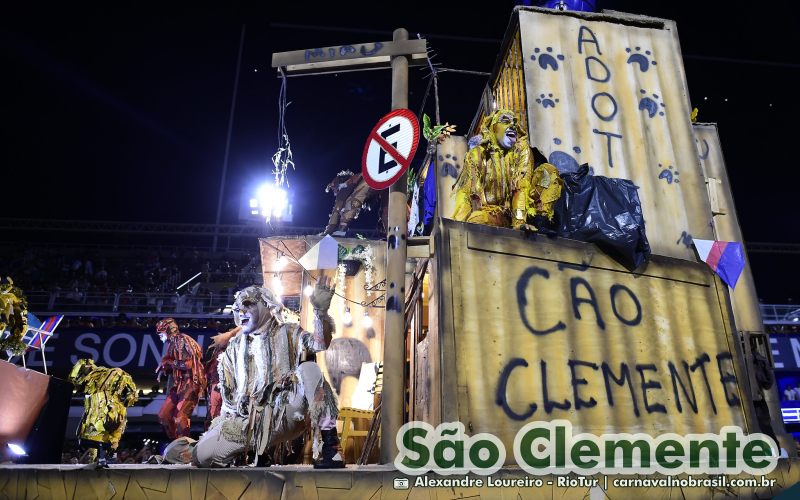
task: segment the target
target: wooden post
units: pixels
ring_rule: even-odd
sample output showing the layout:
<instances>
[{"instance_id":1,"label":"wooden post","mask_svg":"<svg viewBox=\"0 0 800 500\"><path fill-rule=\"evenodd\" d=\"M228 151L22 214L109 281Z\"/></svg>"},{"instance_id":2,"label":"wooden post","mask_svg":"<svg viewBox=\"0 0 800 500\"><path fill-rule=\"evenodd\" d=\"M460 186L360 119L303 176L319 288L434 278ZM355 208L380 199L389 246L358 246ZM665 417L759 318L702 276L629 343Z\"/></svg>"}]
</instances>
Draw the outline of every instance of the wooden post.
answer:
<instances>
[{"instance_id":1,"label":"wooden post","mask_svg":"<svg viewBox=\"0 0 800 500\"><path fill-rule=\"evenodd\" d=\"M407 191L407 173L400 177L389 189L389 207L387 237L387 293L384 335L384 379L382 397L382 426L380 450L380 462L386 464L391 464L398 452L395 440L396 435L403 423L404 377L405 348L404 337L405 266L407 257L407 218L406 213ZM397 55L391 57L392 81L392 109L408 108L408 75L409 57L405 55ZM408 31L402 28L393 32L393 43L408 40Z\"/></svg>"},{"instance_id":2,"label":"wooden post","mask_svg":"<svg viewBox=\"0 0 800 500\"><path fill-rule=\"evenodd\" d=\"M384 380L382 396L382 421L380 462L388 464L392 463L398 451L395 442L396 434L403 423L404 391L405 337L404 319L405 267L407 256L407 218L406 214L407 186L407 173L399 178L389 189L389 202L387 222L387 272L386 311L384 335ZM394 31L392 41L316 48L272 54L272 67L280 68L284 76L314 75L382 68L392 67L391 109L408 109L408 66L427 64L427 48L425 39L408 40L408 31L402 28Z\"/></svg>"}]
</instances>

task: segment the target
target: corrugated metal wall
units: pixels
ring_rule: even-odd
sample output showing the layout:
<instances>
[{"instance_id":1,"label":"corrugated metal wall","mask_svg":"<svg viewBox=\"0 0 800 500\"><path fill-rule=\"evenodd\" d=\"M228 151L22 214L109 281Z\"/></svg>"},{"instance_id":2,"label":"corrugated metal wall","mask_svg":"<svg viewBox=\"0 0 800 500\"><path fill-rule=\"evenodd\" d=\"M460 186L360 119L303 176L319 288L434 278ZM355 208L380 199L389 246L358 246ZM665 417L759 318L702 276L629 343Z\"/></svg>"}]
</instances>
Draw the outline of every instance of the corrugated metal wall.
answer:
<instances>
[{"instance_id":1,"label":"corrugated metal wall","mask_svg":"<svg viewBox=\"0 0 800 500\"><path fill-rule=\"evenodd\" d=\"M714 203L714 229L717 240L744 242L735 207L727 171L716 125L712 124L697 124L693 126L699 149L699 157L708 180L708 188ZM764 331L753 275L748 261L735 289L730 292L737 328L741 330L755 332Z\"/></svg>"},{"instance_id":2,"label":"corrugated metal wall","mask_svg":"<svg viewBox=\"0 0 800 500\"><path fill-rule=\"evenodd\" d=\"M447 411L447 417L457 416L473 434L485 431L499 436L510 450L515 434L527 421L569 419L577 431L598 434L616 432L675 433L716 432L725 424L749 428L745 415L752 415L747 395L737 381L745 379L738 346L729 330L730 320L721 283L704 264L656 256L643 274L630 273L589 244L540 237L526 238L512 230L445 221L443 236L449 264L449 279L441 280L446 289L444 307L446 335L452 335L455 358L455 387L444 385L443 392L457 391L459 397Z\"/></svg>"},{"instance_id":3,"label":"corrugated metal wall","mask_svg":"<svg viewBox=\"0 0 800 500\"><path fill-rule=\"evenodd\" d=\"M450 218L454 214L455 206L454 185L463 167L463 160L467 151L467 139L463 136L448 136L437 147L437 154L435 165L438 211L440 216Z\"/></svg>"},{"instance_id":4,"label":"corrugated metal wall","mask_svg":"<svg viewBox=\"0 0 800 500\"><path fill-rule=\"evenodd\" d=\"M590 163L596 175L631 179L639 188L649 241L655 254L694 260L693 250L680 242L682 233L709 240L714 236L709 225L711 217L704 180L691 127L689 98L676 29L674 22L633 16L565 13L522 8L518 13L531 145L537 147L562 171L574 170L579 164ZM499 100L507 92L499 90L495 92Z\"/></svg>"},{"instance_id":5,"label":"corrugated metal wall","mask_svg":"<svg viewBox=\"0 0 800 500\"><path fill-rule=\"evenodd\" d=\"M511 39L497 77L493 83L492 90L496 109L508 109L513 111L519 116L521 125L524 131L528 129L527 115L526 111L525 80L523 58L519 31L518 29Z\"/></svg>"},{"instance_id":6,"label":"corrugated metal wall","mask_svg":"<svg viewBox=\"0 0 800 500\"><path fill-rule=\"evenodd\" d=\"M744 242L735 207L733 193L724 158L716 124L695 124L693 127L698 146L700 160L708 182L709 197L714 215L714 228L715 240ZM746 340L745 348L748 355L745 359L750 359L753 344L763 343L758 349L768 358L772 347L765 334L757 293L751 268L745 252L746 265L734 289L730 291L731 303L737 329ZM751 387L760 392L770 408L771 424L779 439L780 444L788 450L794 445L793 439L785 432L781 410L777 384L768 390L761 390L751 373ZM751 339L751 334L760 334L761 338Z\"/></svg>"}]
</instances>

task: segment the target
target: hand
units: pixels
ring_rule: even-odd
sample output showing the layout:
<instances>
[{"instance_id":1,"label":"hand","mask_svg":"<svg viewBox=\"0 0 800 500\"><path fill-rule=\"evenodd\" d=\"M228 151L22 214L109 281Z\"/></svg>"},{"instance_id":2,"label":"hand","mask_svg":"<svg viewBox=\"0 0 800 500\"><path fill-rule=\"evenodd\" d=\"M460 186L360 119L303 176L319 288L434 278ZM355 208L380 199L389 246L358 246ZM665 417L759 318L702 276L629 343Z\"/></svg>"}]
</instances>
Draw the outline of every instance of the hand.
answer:
<instances>
[{"instance_id":1,"label":"hand","mask_svg":"<svg viewBox=\"0 0 800 500\"><path fill-rule=\"evenodd\" d=\"M325 312L329 309L332 298L334 294L334 289L332 285L332 280L326 276L322 275L320 278L310 298L310 301L314 309L320 311Z\"/></svg>"},{"instance_id":2,"label":"hand","mask_svg":"<svg viewBox=\"0 0 800 500\"><path fill-rule=\"evenodd\" d=\"M241 331L241 327L237 327L227 332L221 333L217 335L211 337L212 342L209 346L209 349L217 347L224 349L233 337L234 337Z\"/></svg>"}]
</instances>

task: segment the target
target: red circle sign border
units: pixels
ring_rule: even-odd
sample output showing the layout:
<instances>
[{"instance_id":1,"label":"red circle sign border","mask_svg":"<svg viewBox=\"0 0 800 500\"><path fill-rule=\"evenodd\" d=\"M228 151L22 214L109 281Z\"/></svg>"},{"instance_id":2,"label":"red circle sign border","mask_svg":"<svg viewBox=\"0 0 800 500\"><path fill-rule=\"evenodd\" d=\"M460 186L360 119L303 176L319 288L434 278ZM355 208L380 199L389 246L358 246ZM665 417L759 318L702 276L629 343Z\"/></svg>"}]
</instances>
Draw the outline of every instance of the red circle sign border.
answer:
<instances>
[{"instance_id":1,"label":"red circle sign border","mask_svg":"<svg viewBox=\"0 0 800 500\"><path fill-rule=\"evenodd\" d=\"M403 108L394 110L381 118L371 131L365 145L362 156L362 175L369 186L377 190L383 190L395 183L408 169L417 149L419 142L419 124L415 115L408 108ZM401 116L409 120L412 125L414 131L412 146L408 157L401 161L400 160L401 155L396 150L393 152L386 151L391 155L394 160L399 162L402 166L398 173L388 180L383 182L375 182L369 175L366 163L368 150L371 143L376 136L378 128L390 119L397 116Z\"/></svg>"}]
</instances>

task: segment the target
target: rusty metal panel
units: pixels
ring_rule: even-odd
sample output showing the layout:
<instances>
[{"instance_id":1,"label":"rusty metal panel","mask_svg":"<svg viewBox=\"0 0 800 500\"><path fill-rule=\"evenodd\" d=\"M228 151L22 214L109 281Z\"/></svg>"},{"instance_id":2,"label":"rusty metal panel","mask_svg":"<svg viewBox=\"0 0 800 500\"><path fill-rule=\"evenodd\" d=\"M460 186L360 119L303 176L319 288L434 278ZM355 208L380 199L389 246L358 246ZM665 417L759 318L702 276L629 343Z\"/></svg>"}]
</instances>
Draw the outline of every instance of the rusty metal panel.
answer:
<instances>
[{"instance_id":1,"label":"rusty metal panel","mask_svg":"<svg viewBox=\"0 0 800 500\"><path fill-rule=\"evenodd\" d=\"M519 29L517 28L508 43L500 66L491 88L495 109L507 109L515 112L520 119L520 123L524 130L528 130L526 98L524 82L525 78Z\"/></svg>"},{"instance_id":2,"label":"rusty metal panel","mask_svg":"<svg viewBox=\"0 0 800 500\"><path fill-rule=\"evenodd\" d=\"M377 302L375 307L368 308L364 305L382 296L386 292L378 284L385 278L386 242L345 238L336 238L339 244L349 249L359 245L372 247L374 267L372 282L375 291L366 290L367 283L366 270L363 265L355 276L339 279L329 312L335 322L336 330L329 348L323 353L318 354L317 361L339 397L340 408L350 406L363 362L383 361L383 339L384 311L383 302ZM289 290L296 291L293 295L301 295L300 325L311 329L314 322L313 311L308 298L301 294L307 284L315 284L322 271L304 271L296 261L321 239L316 236L299 237L273 237L260 240L265 286L269 288L274 274L279 271L285 295L290 295ZM275 264L278 248L285 252L290 262L280 271ZM363 328L361 321L367 311L373 322L372 328ZM352 322L348 327L343 319L346 305L350 310ZM327 270L323 273L336 281L336 270Z\"/></svg>"},{"instance_id":3,"label":"rusty metal panel","mask_svg":"<svg viewBox=\"0 0 800 500\"><path fill-rule=\"evenodd\" d=\"M680 243L681 233L687 233L702 239L712 239L710 207L689 118L690 108L688 92L675 22L630 15L563 12L527 8L518 10L527 99L527 110L531 145L537 147L562 171L574 170L579 164L590 163L596 175L630 179L637 185L653 253L695 261L693 250Z\"/></svg>"},{"instance_id":4,"label":"rusty metal panel","mask_svg":"<svg viewBox=\"0 0 800 500\"><path fill-rule=\"evenodd\" d=\"M716 239L727 241L735 241L745 244L736 212L729 178L728 176L717 128L715 124L697 124L693 126L699 150L699 157L706 175L709 180L708 189L714 192L720 209L723 213L714 216L714 228ZM730 294L737 327L738 329L751 332L763 332L763 325L752 271L748 262L735 288Z\"/></svg>"},{"instance_id":5,"label":"rusty metal panel","mask_svg":"<svg viewBox=\"0 0 800 500\"><path fill-rule=\"evenodd\" d=\"M748 430L752 407L737 381L744 378L741 357L730 330L730 319L719 279L703 264L656 255L643 273L630 273L590 244L566 240L550 240L543 237L527 238L511 230L445 220L442 227L450 264L440 281L453 300L445 305L444 315L452 317L453 350L444 350L444 366L455 365L456 387L443 386L443 392L458 393L457 416L472 433L487 432L497 435L510 450L516 433L528 420L569 419L579 431L599 434L613 432L677 433L718 432L723 425L738 425Z\"/></svg>"}]
</instances>

